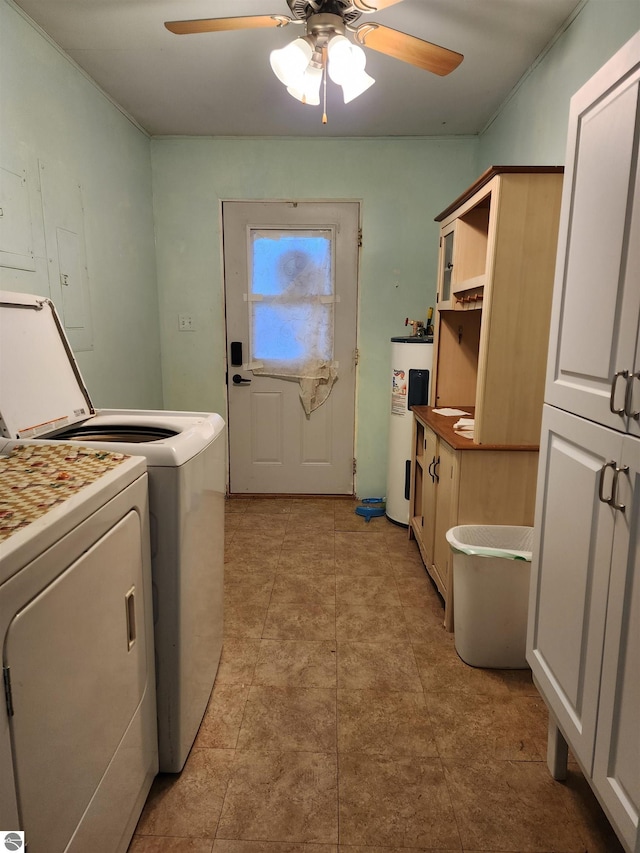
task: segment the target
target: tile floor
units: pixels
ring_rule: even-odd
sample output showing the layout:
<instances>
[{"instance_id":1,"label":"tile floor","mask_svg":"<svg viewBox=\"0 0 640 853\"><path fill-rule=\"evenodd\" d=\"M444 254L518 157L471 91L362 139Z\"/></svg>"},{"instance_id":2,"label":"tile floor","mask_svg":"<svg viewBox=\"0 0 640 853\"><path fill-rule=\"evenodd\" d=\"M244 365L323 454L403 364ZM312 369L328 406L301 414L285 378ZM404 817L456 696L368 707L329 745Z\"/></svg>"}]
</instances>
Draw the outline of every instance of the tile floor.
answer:
<instances>
[{"instance_id":1,"label":"tile floor","mask_svg":"<svg viewBox=\"0 0 640 853\"><path fill-rule=\"evenodd\" d=\"M545 765L546 712L527 671L495 671L470 668L456 656L453 637L444 631L442 604L406 531L381 517L366 524L349 500L244 498L226 501L225 646L210 703L186 767L179 776L161 775L156 779L129 849L130 853L431 853L512 851L516 853L618 853L622 850L577 766L572 763L567 783L553 782Z\"/></svg>"}]
</instances>

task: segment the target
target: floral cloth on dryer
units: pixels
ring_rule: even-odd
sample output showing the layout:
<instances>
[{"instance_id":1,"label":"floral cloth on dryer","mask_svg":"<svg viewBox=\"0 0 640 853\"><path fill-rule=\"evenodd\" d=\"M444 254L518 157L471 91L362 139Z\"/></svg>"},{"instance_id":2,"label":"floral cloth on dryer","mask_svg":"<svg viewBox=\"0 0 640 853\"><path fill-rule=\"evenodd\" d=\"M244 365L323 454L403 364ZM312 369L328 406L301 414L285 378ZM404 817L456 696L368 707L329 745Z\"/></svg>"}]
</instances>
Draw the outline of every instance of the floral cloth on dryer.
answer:
<instances>
[{"instance_id":1,"label":"floral cloth on dryer","mask_svg":"<svg viewBox=\"0 0 640 853\"><path fill-rule=\"evenodd\" d=\"M23 445L13 448L9 456L0 456L0 542L17 530L29 524L97 479L129 457L122 454L63 444Z\"/></svg>"}]
</instances>

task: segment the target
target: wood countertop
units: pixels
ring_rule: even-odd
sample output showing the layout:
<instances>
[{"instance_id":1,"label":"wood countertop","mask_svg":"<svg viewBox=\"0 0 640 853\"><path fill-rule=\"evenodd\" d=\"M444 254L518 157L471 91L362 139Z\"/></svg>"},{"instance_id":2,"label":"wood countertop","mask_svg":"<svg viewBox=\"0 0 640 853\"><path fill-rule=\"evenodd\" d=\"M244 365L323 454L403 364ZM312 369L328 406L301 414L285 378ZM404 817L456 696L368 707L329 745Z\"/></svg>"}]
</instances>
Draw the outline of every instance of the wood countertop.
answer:
<instances>
[{"instance_id":1,"label":"wood countertop","mask_svg":"<svg viewBox=\"0 0 640 853\"><path fill-rule=\"evenodd\" d=\"M468 438L462 436L454 431L453 426L462 415L448 416L435 413L432 407L424 406L414 406L410 408L415 416L425 425L429 427L441 438L455 450L475 450L480 451L487 450L530 451L538 451L540 445L513 445L491 444L479 444ZM459 406L454 407L469 413L467 417L473 417L476 410L472 407Z\"/></svg>"}]
</instances>

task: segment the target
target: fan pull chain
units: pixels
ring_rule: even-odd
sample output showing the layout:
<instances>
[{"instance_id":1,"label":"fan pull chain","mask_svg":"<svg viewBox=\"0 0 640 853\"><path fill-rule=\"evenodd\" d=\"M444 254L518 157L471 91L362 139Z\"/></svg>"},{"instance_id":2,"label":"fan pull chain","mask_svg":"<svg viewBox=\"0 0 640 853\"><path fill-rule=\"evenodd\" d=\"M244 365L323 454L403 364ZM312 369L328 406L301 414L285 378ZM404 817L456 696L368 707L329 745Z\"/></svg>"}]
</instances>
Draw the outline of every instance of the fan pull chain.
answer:
<instances>
[{"instance_id":1,"label":"fan pull chain","mask_svg":"<svg viewBox=\"0 0 640 853\"><path fill-rule=\"evenodd\" d=\"M327 125L326 99L327 85L327 48L323 46L323 110L322 123Z\"/></svg>"}]
</instances>

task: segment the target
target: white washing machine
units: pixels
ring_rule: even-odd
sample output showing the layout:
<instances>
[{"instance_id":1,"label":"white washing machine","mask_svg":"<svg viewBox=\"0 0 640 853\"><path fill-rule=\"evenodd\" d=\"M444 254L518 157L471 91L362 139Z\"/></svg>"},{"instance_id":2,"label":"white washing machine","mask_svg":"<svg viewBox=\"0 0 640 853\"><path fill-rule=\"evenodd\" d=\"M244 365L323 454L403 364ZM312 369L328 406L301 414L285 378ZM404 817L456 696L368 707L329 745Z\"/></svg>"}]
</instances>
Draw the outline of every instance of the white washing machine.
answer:
<instances>
[{"instance_id":1,"label":"white washing machine","mask_svg":"<svg viewBox=\"0 0 640 853\"><path fill-rule=\"evenodd\" d=\"M0 828L24 831L29 853L122 853L126 851L158 767L154 673L152 593L148 525L148 492L145 460L58 444L33 446L0 440L0 634L5 692L0 713Z\"/></svg>"},{"instance_id":2,"label":"white washing machine","mask_svg":"<svg viewBox=\"0 0 640 853\"><path fill-rule=\"evenodd\" d=\"M64 440L145 457L147 461L154 596L157 700L158 708L159 766L163 772L179 772L183 767L203 717L214 682L222 649L224 545L224 506L226 471L225 420L213 413L95 409L90 398L52 302L42 297L4 292L0 294L0 435L16 439Z\"/></svg>"}]
</instances>

